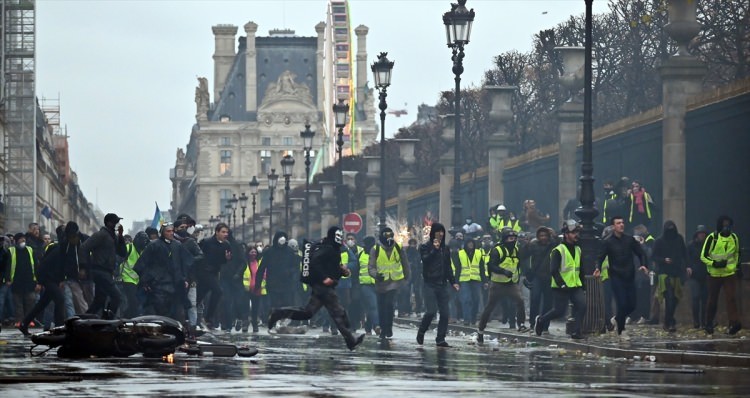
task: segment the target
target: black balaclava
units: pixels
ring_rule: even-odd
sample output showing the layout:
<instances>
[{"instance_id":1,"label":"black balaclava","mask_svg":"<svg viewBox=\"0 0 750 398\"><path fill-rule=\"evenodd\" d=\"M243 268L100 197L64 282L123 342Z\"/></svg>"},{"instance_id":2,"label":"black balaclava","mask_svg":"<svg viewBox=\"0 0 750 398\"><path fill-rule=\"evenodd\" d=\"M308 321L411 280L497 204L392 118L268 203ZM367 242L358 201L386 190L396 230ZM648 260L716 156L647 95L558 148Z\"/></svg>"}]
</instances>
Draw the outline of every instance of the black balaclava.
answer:
<instances>
[{"instance_id":1,"label":"black balaclava","mask_svg":"<svg viewBox=\"0 0 750 398\"><path fill-rule=\"evenodd\" d=\"M395 243L393 230L389 227L385 227L381 232L380 236L380 240L381 244L385 247L392 247Z\"/></svg>"},{"instance_id":2,"label":"black balaclava","mask_svg":"<svg viewBox=\"0 0 750 398\"><path fill-rule=\"evenodd\" d=\"M732 231L733 221L729 216L723 215L717 218L717 222L716 231L722 235L726 237L730 235ZM728 226L724 227L725 221L728 221Z\"/></svg>"},{"instance_id":3,"label":"black balaclava","mask_svg":"<svg viewBox=\"0 0 750 398\"><path fill-rule=\"evenodd\" d=\"M676 225L673 221L669 220L668 220L664 223L663 228L663 235L665 239L674 239L678 237L678 233Z\"/></svg>"}]
</instances>

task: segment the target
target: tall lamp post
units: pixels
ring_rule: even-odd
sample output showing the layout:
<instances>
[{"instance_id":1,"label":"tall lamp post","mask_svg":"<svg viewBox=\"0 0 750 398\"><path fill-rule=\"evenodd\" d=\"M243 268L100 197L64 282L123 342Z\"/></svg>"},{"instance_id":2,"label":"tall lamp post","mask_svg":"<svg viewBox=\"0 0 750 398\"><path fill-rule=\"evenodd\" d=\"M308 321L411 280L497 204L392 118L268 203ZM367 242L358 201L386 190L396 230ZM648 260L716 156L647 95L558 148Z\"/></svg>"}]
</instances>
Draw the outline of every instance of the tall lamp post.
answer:
<instances>
[{"instance_id":1,"label":"tall lamp post","mask_svg":"<svg viewBox=\"0 0 750 398\"><path fill-rule=\"evenodd\" d=\"M377 56L378 60L372 64L371 69L373 73L376 87L379 93L379 103L381 126L380 149L381 154L380 159L381 163L380 176L380 210L379 231L386 227L385 214L385 195L386 197L385 184L385 121L387 105L386 101L387 93L387 89L390 85L391 81L391 72L395 62L387 60L387 52L382 52Z\"/></svg>"},{"instance_id":2,"label":"tall lamp post","mask_svg":"<svg viewBox=\"0 0 750 398\"><path fill-rule=\"evenodd\" d=\"M246 192L242 192L240 198L239 196L239 201L241 209L242 226L241 233L242 231L241 237L243 242L245 242L245 236L246 216L246 212L248 197L245 193Z\"/></svg>"},{"instance_id":3,"label":"tall lamp post","mask_svg":"<svg viewBox=\"0 0 750 398\"><path fill-rule=\"evenodd\" d=\"M462 223L462 209L460 183L461 173L461 136L460 77L464 70L463 64L464 52L464 46L468 44L475 14L473 9L469 10L465 6L467 0L458 0L458 3L451 4L451 10L443 14L443 21L446 31L447 46L452 49L453 72L455 76L454 112L455 116L454 165L454 179L451 204L451 229L455 232L460 230Z\"/></svg>"},{"instance_id":4,"label":"tall lamp post","mask_svg":"<svg viewBox=\"0 0 750 398\"><path fill-rule=\"evenodd\" d=\"M279 176L275 173L275 169L271 169L271 173L267 175L268 180L269 196L269 201L270 205L269 210L269 244L273 244L273 212L274 192L276 188Z\"/></svg>"},{"instance_id":5,"label":"tall lamp post","mask_svg":"<svg viewBox=\"0 0 750 398\"><path fill-rule=\"evenodd\" d=\"M253 243L256 242L256 224L255 220L256 216L256 197L258 193L258 189L260 184L254 175L249 184L251 190L252 202L251 204L252 206L253 231L252 238Z\"/></svg>"},{"instance_id":6,"label":"tall lamp post","mask_svg":"<svg viewBox=\"0 0 750 398\"><path fill-rule=\"evenodd\" d=\"M305 206L304 210L305 230L305 238L310 239L309 204L309 199L310 167L310 153L312 149L315 132L309 129L311 125L307 124L304 131L300 131L300 135L303 140L303 146L305 153L306 186L305 189Z\"/></svg>"},{"instance_id":7,"label":"tall lamp post","mask_svg":"<svg viewBox=\"0 0 750 398\"><path fill-rule=\"evenodd\" d=\"M221 218L220 217L216 217L212 215L211 215L209 219L210 228L212 233L216 225L220 222L221 222Z\"/></svg>"},{"instance_id":8,"label":"tall lamp post","mask_svg":"<svg viewBox=\"0 0 750 398\"><path fill-rule=\"evenodd\" d=\"M293 169L295 163L294 159L289 153L282 158L281 162L282 170L282 174L284 178L285 184L285 230L288 234L290 233L289 224L289 216L290 206L289 202L290 196L290 179L292 175Z\"/></svg>"},{"instance_id":9,"label":"tall lamp post","mask_svg":"<svg viewBox=\"0 0 750 398\"><path fill-rule=\"evenodd\" d=\"M338 137L336 142L339 162L338 167L337 192L337 200L339 217L340 222L343 226L343 220L344 206L342 206L342 197L346 196L344 191L345 187L343 183L343 161L342 154L344 142L344 129L347 123L348 119L349 105L345 103L343 99L339 99L337 104L332 105L335 116L335 125L338 130Z\"/></svg>"},{"instance_id":10,"label":"tall lamp post","mask_svg":"<svg viewBox=\"0 0 750 398\"><path fill-rule=\"evenodd\" d=\"M585 0L586 5L585 18L585 50L584 73L584 96L583 149L581 168L582 176L580 177L581 185L580 201L582 205L574 212L582 221L581 245L582 249L581 265L584 272L587 276L593 272L595 265L597 248L594 227L594 220L599 213L594 207L595 196L594 191L594 186L592 152L592 23L592 6L593 0Z\"/></svg>"},{"instance_id":11,"label":"tall lamp post","mask_svg":"<svg viewBox=\"0 0 750 398\"><path fill-rule=\"evenodd\" d=\"M236 228L236 212L238 205L238 201L236 194L233 194L231 199L227 200L231 206L232 226L233 229Z\"/></svg>"}]
</instances>

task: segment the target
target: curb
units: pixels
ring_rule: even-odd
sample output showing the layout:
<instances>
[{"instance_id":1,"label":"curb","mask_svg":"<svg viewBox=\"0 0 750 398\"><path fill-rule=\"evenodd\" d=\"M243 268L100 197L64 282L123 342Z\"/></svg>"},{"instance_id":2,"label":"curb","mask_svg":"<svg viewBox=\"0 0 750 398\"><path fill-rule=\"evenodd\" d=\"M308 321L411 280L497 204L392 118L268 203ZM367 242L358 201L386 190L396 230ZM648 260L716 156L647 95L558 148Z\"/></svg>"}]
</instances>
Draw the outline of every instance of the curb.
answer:
<instances>
[{"instance_id":1,"label":"curb","mask_svg":"<svg viewBox=\"0 0 750 398\"><path fill-rule=\"evenodd\" d=\"M542 350L544 346L554 344L561 348L579 351L584 354L590 354L615 358L626 358L654 356L658 362L686 365L700 365L734 367L750 367L750 355L744 354L731 354L724 352L704 352L698 351L651 349L623 348L610 347L542 337L532 335L499 331L495 329L487 329L486 332L501 337L517 339L518 341L539 343ZM457 330L468 334L476 332L476 328L450 324L448 330ZM405 324L411 324L418 327L420 322L414 319L394 318L394 323Z\"/></svg>"}]
</instances>

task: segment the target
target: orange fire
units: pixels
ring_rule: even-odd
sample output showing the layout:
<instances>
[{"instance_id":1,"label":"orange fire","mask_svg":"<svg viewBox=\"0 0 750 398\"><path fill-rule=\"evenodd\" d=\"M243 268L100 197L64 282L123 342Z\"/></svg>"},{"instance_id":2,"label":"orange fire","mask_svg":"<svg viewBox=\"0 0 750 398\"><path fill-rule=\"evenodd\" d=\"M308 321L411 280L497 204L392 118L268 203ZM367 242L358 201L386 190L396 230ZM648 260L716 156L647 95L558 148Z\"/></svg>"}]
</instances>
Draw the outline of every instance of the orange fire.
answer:
<instances>
[{"instance_id":1,"label":"orange fire","mask_svg":"<svg viewBox=\"0 0 750 398\"><path fill-rule=\"evenodd\" d=\"M163 361L171 364L174 363L174 353L173 355L172 353L165 356L163 356Z\"/></svg>"}]
</instances>

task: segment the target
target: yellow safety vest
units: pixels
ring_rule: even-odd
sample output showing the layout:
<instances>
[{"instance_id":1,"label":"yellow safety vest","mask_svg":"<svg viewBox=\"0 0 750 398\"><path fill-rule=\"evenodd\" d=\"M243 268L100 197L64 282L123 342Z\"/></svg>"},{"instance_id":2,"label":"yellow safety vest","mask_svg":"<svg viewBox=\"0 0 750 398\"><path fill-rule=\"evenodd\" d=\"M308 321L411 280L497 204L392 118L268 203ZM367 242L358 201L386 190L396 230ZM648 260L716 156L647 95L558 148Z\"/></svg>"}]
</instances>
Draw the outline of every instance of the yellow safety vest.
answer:
<instances>
[{"instance_id":1,"label":"yellow safety vest","mask_svg":"<svg viewBox=\"0 0 750 398\"><path fill-rule=\"evenodd\" d=\"M609 262L608 257L605 257L605 258L602 264L600 273L601 279L602 283L603 282L609 279L608 272L609 266Z\"/></svg>"},{"instance_id":2,"label":"yellow safety vest","mask_svg":"<svg viewBox=\"0 0 750 398\"><path fill-rule=\"evenodd\" d=\"M504 275L490 272L491 277L490 278L492 282L502 283L517 282L518 280L518 267L519 261L515 247L513 253L509 253L503 246L499 245L495 247L495 248L503 259L503 261L499 264L500 268L511 271L513 273L513 277L509 277Z\"/></svg>"},{"instance_id":3,"label":"yellow safety vest","mask_svg":"<svg viewBox=\"0 0 750 398\"><path fill-rule=\"evenodd\" d=\"M459 282L477 281L481 281L480 270L479 266L482 259L482 254L479 249L475 249L472 258L470 259L466 250L465 249L461 249L458 254L462 269Z\"/></svg>"},{"instance_id":4,"label":"yellow safety vest","mask_svg":"<svg viewBox=\"0 0 750 398\"><path fill-rule=\"evenodd\" d=\"M382 246L379 245L377 261L376 260L377 272L382 275L387 282L389 280L396 281L404 279L404 272L399 253L398 247L393 247L390 258L387 254L385 250Z\"/></svg>"},{"instance_id":5,"label":"yellow safety vest","mask_svg":"<svg viewBox=\"0 0 750 398\"><path fill-rule=\"evenodd\" d=\"M647 219L651 219L650 203L651 199L650 195L646 192L645 191L643 197L644 203L645 201L644 206L646 211ZM630 211L629 222L632 222L633 218L634 208L634 195L630 193Z\"/></svg>"},{"instance_id":6,"label":"yellow safety vest","mask_svg":"<svg viewBox=\"0 0 750 398\"><path fill-rule=\"evenodd\" d=\"M359 257L359 262L360 266L359 271L359 281L360 285L373 285L375 282L374 278L371 277L368 272L369 257L369 253L363 249Z\"/></svg>"},{"instance_id":7,"label":"yellow safety vest","mask_svg":"<svg viewBox=\"0 0 750 398\"><path fill-rule=\"evenodd\" d=\"M11 255L10 282L13 282L17 263L17 257L16 248L17 247L13 246L8 249ZM36 282L36 278L35 261L33 254L33 249L27 246L26 248L29 255L32 268L32 277L34 282Z\"/></svg>"},{"instance_id":8,"label":"yellow safety vest","mask_svg":"<svg viewBox=\"0 0 750 398\"><path fill-rule=\"evenodd\" d=\"M701 252L701 260L706 264L709 275L713 277L727 277L735 274L738 265L740 244L737 235L733 233L729 236L725 237L718 233L713 232L707 237ZM704 256L706 249L705 245L709 241L708 237L713 237L712 242L712 247L710 248L708 257ZM713 267L713 261L723 261L727 261L726 267L720 268Z\"/></svg>"},{"instance_id":9,"label":"yellow safety vest","mask_svg":"<svg viewBox=\"0 0 750 398\"><path fill-rule=\"evenodd\" d=\"M133 268L140 256L140 255L135 248L133 243L126 244L126 248L129 254L125 261L121 265L122 269L121 274L122 281L125 283L138 284L139 280L139 275L135 272Z\"/></svg>"},{"instance_id":10,"label":"yellow safety vest","mask_svg":"<svg viewBox=\"0 0 750 398\"><path fill-rule=\"evenodd\" d=\"M582 283L580 277L580 268L581 250L579 246L575 246L575 259L565 245L561 242L554 250L561 254L560 274L563 280L568 287L581 287ZM551 285L552 288L558 288L558 287L554 278L552 278Z\"/></svg>"}]
</instances>

